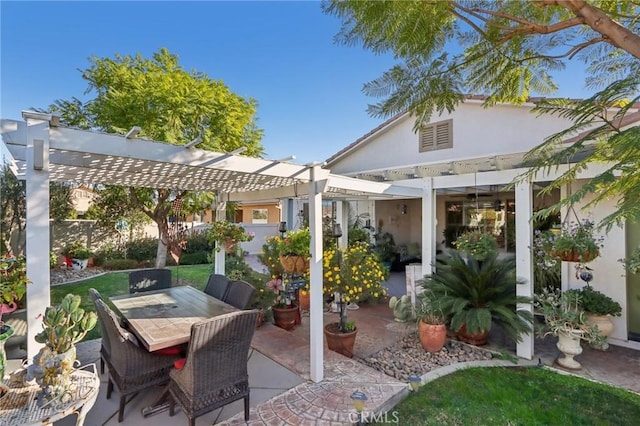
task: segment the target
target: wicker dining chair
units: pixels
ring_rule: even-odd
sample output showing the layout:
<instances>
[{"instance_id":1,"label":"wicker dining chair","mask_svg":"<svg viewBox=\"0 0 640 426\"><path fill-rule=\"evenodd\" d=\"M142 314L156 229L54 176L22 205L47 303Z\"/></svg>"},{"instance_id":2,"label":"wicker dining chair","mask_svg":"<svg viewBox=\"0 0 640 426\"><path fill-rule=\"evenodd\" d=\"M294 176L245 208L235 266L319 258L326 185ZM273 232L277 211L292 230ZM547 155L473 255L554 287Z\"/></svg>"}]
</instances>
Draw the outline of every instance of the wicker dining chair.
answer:
<instances>
[{"instance_id":1,"label":"wicker dining chair","mask_svg":"<svg viewBox=\"0 0 640 426\"><path fill-rule=\"evenodd\" d=\"M106 398L110 400L114 381L120 392L118 422L123 422L124 408L127 402L127 396L157 385L166 383L169 379L169 373L179 356L159 355L151 353L145 349L137 346L135 337L121 327L115 314L103 300L99 299L94 301L100 322L105 331L103 338L109 339L110 355L105 359L109 372Z\"/></svg>"},{"instance_id":2,"label":"wicker dining chair","mask_svg":"<svg viewBox=\"0 0 640 426\"><path fill-rule=\"evenodd\" d=\"M227 294L229 288L230 280L226 276L219 274L210 274L208 279L207 284L204 290L205 293L220 300L224 300Z\"/></svg>"},{"instance_id":3,"label":"wicker dining chair","mask_svg":"<svg viewBox=\"0 0 640 426\"><path fill-rule=\"evenodd\" d=\"M111 350L110 346L110 342L108 338L105 326L101 320L99 323L102 339L101 338L100 359L100 373L104 375L104 368L106 359L110 357ZM88 291L91 297L94 304L95 305L96 300L103 300L101 295L95 288L89 288Z\"/></svg>"},{"instance_id":4,"label":"wicker dining chair","mask_svg":"<svg viewBox=\"0 0 640 426\"><path fill-rule=\"evenodd\" d=\"M229 304L239 309L245 309L248 307L252 297L256 289L250 284L244 281L238 280L234 280L230 282L228 291L224 299L222 299L225 303Z\"/></svg>"},{"instance_id":5,"label":"wicker dining chair","mask_svg":"<svg viewBox=\"0 0 640 426\"><path fill-rule=\"evenodd\" d=\"M129 273L129 288L130 294L163 289L170 288L172 284L172 277L171 270L162 268L163 269L146 269L136 270Z\"/></svg>"},{"instance_id":6,"label":"wicker dining chair","mask_svg":"<svg viewBox=\"0 0 640 426\"><path fill-rule=\"evenodd\" d=\"M171 370L169 388L171 394L169 412L173 417L176 402L188 417L190 426L195 426L195 418L240 399L244 399L244 412L245 422L249 417L250 393L247 368L249 351L258 314L258 310L246 310L222 315L192 325L186 360L182 369Z\"/></svg>"}]
</instances>

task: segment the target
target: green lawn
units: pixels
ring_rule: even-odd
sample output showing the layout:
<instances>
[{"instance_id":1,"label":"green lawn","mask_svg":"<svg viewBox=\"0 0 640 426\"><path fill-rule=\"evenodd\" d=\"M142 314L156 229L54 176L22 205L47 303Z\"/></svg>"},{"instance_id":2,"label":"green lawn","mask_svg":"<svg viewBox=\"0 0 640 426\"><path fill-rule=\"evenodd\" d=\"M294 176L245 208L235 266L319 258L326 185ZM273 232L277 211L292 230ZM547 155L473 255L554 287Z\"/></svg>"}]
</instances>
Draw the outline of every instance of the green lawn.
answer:
<instances>
[{"instance_id":1,"label":"green lawn","mask_svg":"<svg viewBox=\"0 0 640 426\"><path fill-rule=\"evenodd\" d=\"M55 286L51 288L51 304L58 304L67 293L79 294L82 298L81 307L86 310L95 311L91 298L88 293L88 288L96 288L107 301L109 297L118 295L129 294L128 279L128 272L112 272L104 275L73 283ZM188 265L177 267L169 267L172 271L172 276L175 283L178 279L180 284L190 285L201 290L205 287L208 277L211 272L211 266L207 264L203 265ZM84 340L88 340L95 339L100 337L100 328L97 326L88 333Z\"/></svg>"},{"instance_id":2,"label":"green lawn","mask_svg":"<svg viewBox=\"0 0 640 426\"><path fill-rule=\"evenodd\" d=\"M625 390L567 375L562 375L546 369L513 367L503 368L468 368L438 379L425 385L393 409L401 424L410 425L618 425L636 425L640 418L640 395Z\"/></svg>"}]
</instances>

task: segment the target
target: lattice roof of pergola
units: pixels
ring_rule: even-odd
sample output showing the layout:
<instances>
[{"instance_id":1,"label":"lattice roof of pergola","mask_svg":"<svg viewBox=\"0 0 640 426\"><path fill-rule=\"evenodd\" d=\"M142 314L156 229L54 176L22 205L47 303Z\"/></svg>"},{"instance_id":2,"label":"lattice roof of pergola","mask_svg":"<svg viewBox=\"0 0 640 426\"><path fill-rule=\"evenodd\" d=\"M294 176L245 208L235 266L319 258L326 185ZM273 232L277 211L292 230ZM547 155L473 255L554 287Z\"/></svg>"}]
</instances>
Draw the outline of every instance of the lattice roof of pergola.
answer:
<instances>
[{"instance_id":1,"label":"lattice roof of pergola","mask_svg":"<svg viewBox=\"0 0 640 426\"><path fill-rule=\"evenodd\" d=\"M192 147L178 146L160 142L51 125L48 134L49 144L48 157L50 180L86 184L104 184L141 187L210 191L225 193L229 200L253 200L307 195L311 175L311 166L207 151ZM327 170L321 170L321 176L316 176L316 180L326 179L325 193L340 197L360 197L370 195L380 198L418 196L419 192L414 188L405 188L389 183L380 183L333 175ZM3 141L14 158L18 176L24 176L27 165L27 122L2 119L1 132Z\"/></svg>"}]
</instances>

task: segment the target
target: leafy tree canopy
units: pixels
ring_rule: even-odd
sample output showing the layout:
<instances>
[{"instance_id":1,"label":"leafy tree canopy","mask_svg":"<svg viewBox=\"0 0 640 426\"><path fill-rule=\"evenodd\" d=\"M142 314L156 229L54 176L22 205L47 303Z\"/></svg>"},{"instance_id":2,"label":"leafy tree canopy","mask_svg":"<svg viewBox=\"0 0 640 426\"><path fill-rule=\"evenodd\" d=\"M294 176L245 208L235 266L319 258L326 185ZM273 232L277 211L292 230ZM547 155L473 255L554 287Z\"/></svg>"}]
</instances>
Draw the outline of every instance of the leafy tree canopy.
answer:
<instances>
[{"instance_id":1,"label":"leafy tree canopy","mask_svg":"<svg viewBox=\"0 0 640 426\"><path fill-rule=\"evenodd\" d=\"M334 1L323 2L324 12L342 18L342 27L335 40L346 45L361 45L378 53L393 52L399 63L378 78L364 85L364 94L384 99L368 108L371 115L378 117L387 117L409 110L416 118L415 130L428 122L433 112L453 111L466 92L486 95L485 106L501 103L522 104L534 93L545 96L553 94L558 88L552 74L564 68L569 59L585 62L588 72L586 86L598 93L584 100L549 100L538 103L535 113L556 115L572 120L574 124L568 129L550 137L525 157L532 167L521 179L528 179L540 170L571 161L578 163L548 187L548 191L569 183L589 162L600 161L608 165L608 169L589 181L583 188L541 214L546 214L580 200L587 194L596 194L587 208L606 199L618 199L617 210L599 224L609 227L625 219L640 220L640 210L636 201L640 192L640 170L637 166L639 160L640 132L637 127L628 129L630 112L637 108L640 73L640 3L636 1L594 0L418 1Z\"/></svg>"},{"instance_id":2,"label":"leafy tree canopy","mask_svg":"<svg viewBox=\"0 0 640 426\"><path fill-rule=\"evenodd\" d=\"M392 52L401 62L363 87L365 94L386 99L368 108L373 116L387 117L409 109L417 118L417 127L428 122L433 110L452 111L465 93L487 94L486 106L501 102L521 104L534 92L544 96L554 93L558 88L552 76L553 72L564 68L566 60L576 58L589 65L590 76L587 82L590 86L601 87L615 80L640 73L640 18L640 4L635 1L598 1L514 0L502 1L465 0L459 1L327 1L322 4L325 12L340 17L344 23L335 41L347 45L361 44L377 53Z\"/></svg>"},{"instance_id":3,"label":"leafy tree canopy","mask_svg":"<svg viewBox=\"0 0 640 426\"><path fill-rule=\"evenodd\" d=\"M48 109L59 112L67 125L113 133L124 134L134 126L142 128L139 137L181 145L200 137L202 141L197 148L220 152L228 152L241 147L248 148L243 155L260 156L264 152L260 141L264 132L256 126L256 116L257 102L253 99L247 99L235 94L221 81L211 79L205 73L184 70L178 63L178 57L163 48L153 54L151 58L145 58L140 55L130 56L117 55L113 58L91 58L89 67L82 72L82 77L88 82L86 93L96 96L85 102L75 97L68 100L58 100ZM171 213L171 202L178 197L188 200L185 207L201 208L205 204L211 205L211 194L190 194L186 191L166 189L129 188L126 192L109 186L99 192L104 199L98 203L102 210L94 213L114 220L131 216L131 204L156 222L160 235L156 266L164 266L166 248L170 241L167 218Z\"/></svg>"}]
</instances>

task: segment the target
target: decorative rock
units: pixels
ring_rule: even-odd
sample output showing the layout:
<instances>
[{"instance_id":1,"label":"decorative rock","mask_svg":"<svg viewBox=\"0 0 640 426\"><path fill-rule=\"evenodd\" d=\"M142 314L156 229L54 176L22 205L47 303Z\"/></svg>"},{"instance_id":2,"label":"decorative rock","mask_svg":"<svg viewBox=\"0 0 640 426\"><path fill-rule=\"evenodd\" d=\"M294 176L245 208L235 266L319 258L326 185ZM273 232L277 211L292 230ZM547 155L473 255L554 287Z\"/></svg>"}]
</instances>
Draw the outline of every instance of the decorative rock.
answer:
<instances>
[{"instance_id":1,"label":"decorative rock","mask_svg":"<svg viewBox=\"0 0 640 426\"><path fill-rule=\"evenodd\" d=\"M446 344L441 351L434 353L429 353L423 350L418 337L414 332L406 336L391 346L386 348L371 356L360 360L367 365L399 380L406 381L411 373L422 375L436 368L465 361L488 360L492 358L491 352L455 341Z\"/></svg>"}]
</instances>

